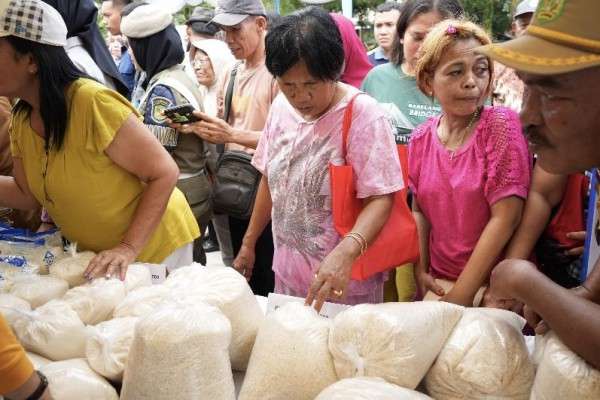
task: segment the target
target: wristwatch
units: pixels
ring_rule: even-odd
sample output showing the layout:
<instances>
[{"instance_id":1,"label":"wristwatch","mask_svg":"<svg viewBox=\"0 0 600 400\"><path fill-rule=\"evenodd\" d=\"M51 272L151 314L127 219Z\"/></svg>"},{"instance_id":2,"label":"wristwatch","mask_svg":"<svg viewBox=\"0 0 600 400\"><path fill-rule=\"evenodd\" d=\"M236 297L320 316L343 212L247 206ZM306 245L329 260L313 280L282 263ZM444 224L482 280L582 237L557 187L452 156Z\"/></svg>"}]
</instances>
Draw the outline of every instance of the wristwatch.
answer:
<instances>
[{"instance_id":1,"label":"wristwatch","mask_svg":"<svg viewBox=\"0 0 600 400\"><path fill-rule=\"evenodd\" d=\"M48 382L47 378L44 374L37 370L36 371L36 372L40 380L40 382L37 388L26 400L38 400L41 398L48 386Z\"/></svg>"}]
</instances>

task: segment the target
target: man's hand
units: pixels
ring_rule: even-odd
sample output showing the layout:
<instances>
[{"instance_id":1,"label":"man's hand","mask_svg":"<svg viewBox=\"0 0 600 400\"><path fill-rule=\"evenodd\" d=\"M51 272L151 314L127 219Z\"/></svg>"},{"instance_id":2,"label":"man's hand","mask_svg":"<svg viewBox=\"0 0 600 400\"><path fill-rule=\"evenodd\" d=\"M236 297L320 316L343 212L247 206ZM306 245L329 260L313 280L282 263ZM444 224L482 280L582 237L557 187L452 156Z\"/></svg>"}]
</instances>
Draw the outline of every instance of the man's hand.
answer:
<instances>
[{"instance_id":1,"label":"man's hand","mask_svg":"<svg viewBox=\"0 0 600 400\"><path fill-rule=\"evenodd\" d=\"M501 262L494 268L491 276L490 295L498 301L514 300L521 301L519 297L519 292L520 284L527 281L527 277L532 273L537 273L537 267L532 263L526 260L510 259Z\"/></svg>"},{"instance_id":2,"label":"man's hand","mask_svg":"<svg viewBox=\"0 0 600 400\"><path fill-rule=\"evenodd\" d=\"M179 124L168 121L170 126L175 129L184 134L193 133L205 140L217 144L224 144L234 142L235 131L228 123L221 119L213 117L199 111L194 111L193 114L199 121L187 124Z\"/></svg>"},{"instance_id":3,"label":"man's hand","mask_svg":"<svg viewBox=\"0 0 600 400\"><path fill-rule=\"evenodd\" d=\"M567 255L572 256L580 256L583 254L584 250L584 244L586 236L586 231L580 231L578 232L571 232L566 234L567 238L568 238L575 241L581 242L581 245L573 248L567 251L566 252Z\"/></svg>"}]
</instances>

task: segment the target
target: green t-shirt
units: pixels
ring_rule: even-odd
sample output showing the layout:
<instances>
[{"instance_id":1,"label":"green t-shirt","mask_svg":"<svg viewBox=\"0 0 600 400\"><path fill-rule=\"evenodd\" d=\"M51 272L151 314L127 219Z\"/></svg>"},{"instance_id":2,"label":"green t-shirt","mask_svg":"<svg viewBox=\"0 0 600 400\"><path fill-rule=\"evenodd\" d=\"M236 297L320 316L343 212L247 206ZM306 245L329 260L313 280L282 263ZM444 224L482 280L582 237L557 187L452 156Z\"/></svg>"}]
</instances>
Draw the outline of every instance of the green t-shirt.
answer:
<instances>
[{"instance_id":1,"label":"green t-shirt","mask_svg":"<svg viewBox=\"0 0 600 400\"><path fill-rule=\"evenodd\" d=\"M413 129L431 117L442 113L439 104L423 94L417 86L416 79L407 75L397 66L392 63L388 63L376 67L369 72L362 84L362 90L376 99L388 114L393 128L397 144L407 144Z\"/></svg>"}]
</instances>

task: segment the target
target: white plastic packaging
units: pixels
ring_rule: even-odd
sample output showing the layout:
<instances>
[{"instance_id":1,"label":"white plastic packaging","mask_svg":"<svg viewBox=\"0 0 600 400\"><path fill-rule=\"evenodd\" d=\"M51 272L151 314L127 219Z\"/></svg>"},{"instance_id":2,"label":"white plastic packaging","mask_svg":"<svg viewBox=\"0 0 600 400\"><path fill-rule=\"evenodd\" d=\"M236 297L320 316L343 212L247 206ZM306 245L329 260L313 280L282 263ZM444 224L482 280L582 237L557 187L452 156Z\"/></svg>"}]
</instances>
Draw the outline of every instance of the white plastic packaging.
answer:
<instances>
[{"instance_id":1,"label":"white plastic packaging","mask_svg":"<svg viewBox=\"0 0 600 400\"><path fill-rule=\"evenodd\" d=\"M190 266L179 268L170 275L164 285L171 289L174 296L189 302L195 303L200 301L219 308L230 321L232 330L232 340L230 348L230 356L233 369L239 371L246 370L259 327L264 319L264 314L246 279L232 268L228 267L204 267L199 264L194 264Z\"/></svg>"},{"instance_id":2,"label":"white plastic packaging","mask_svg":"<svg viewBox=\"0 0 600 400\"><path fill-rule=\"evenodd\" d=\"M84 275L84 273L90 262L95 256L96 254L88 251L84 252L76 252L76 245L72 245L69 249L68 255L60 259L49 267L49 273L50 275L67 281L71 288L82 285L87 281Z\"/></svg>"},{"instance_id":3,"label":"white plastic packaging","mask_svg":"<svg viewBox=\"0 0 600 400\"><path fill-rule=\"evenodd\" d=\"M61 298L67 291L69 287L68 283L61 279L55 277L35 275L29 275L19 276L14 278L10 293L28 302L33 310L51 300Z\"/></svg>"},{"instance_id":4,"label":"white plastic packaging","mask_svg":"<svg viewBox=\"0 0 600 400\"><path fill-rule=\"evenodd\" d=\"M600 371L594 368L565 346L559 338L552 331L542 336L536 336L536 351L540 356L537 372L532 389L531 400L561 400L565 399L594 400L600 399Z\"/></svg>"},{"instance_id":5,"label":"white plastic packaging","mask_svg":"<svg viewBox=\"0 0 600 400\"><path fill-rule=\"evenodd\" d=\"M333 356L337 375L340 379L363 376L380 377L391 383L414 390L430 368L462 314L463 307L443 302L415 302L405 303L361 304L344 311L335 317L329 340L329 348Z\"/></svg>"},{"instance_id":6,"label":"white plastic packaging","mask_svg":"<svg viewBox=\"0 0 600 400\"><path fill-rule=\"evenodd\" d=\"M380 378L362 377L350 378L341 380L333 384L320 393L315 400L433 400L428 396L419 392L404 388L387 382Z\"/></svg>"},{"instance_id":7,"label":"white plastic packaging","mask_svg":"<svg viewBox=\"0 0 600 400\"><path fill-rule=\"evenodd\" d=\"M116 306L124 300L126 293L124 283L118 279L109 279L99 278L87 284L70 289L63 298L78 315L84 324L89 325L95 325L103 321L110 319Z\"/></svg>"},{"instance_id":8,"label":"white plastic packaging","mask_svg":"<svg viewBox=\"0 0 600 400\"><path fill-rule=\"evenodd\" d=\"M141 287L127 294L123 300L115 309L113 313L113 318L134 317L143 317L155 311L160 305L166 303L170 298L170 292L168 288L163 285L151 285L153 286Z\"/></svg>"},{"instance_id":9,"label":"white plastic packaging","mask_svg":"<svg viewBox=\"0 0 600 400\"><path fill-rule=\"evenodd\" d=\"M119 318L103 322L95 326L94 332L89 337L86 343L86 357L88 362L92 369L109 380L116 381L121 381L123 373L133 339L135 325L139 318L127 317L125 318Z\"/></svg>"},{"instance_id":10,"label":"white plastic packaging","mask_svg":"<svg viewBox=\"0 0 600 400\"><path fill-rule=\"evenodd\" d=\"M278 400L283 399L312 400L324 389L337 380L332 358L328 348L328 338L331 325L331 321L318 315L314 309L292 301L267 316L258 333L246 374L240 393L239 400Z\"/></svg>"},{"instance_id":11,"label":"white plastic packaging","mask_svg":"<svg viewBox=\"0 0 600 400\"><path fill-rule=\"evenodd\" d=\"M504 399L527 400L530 396L535 370L521 331L525 323L524 319L510 311L488 308L467 308L426 377L426 386L429 394L437 400L472 399Z\"/></svg>"},{"instance_id":12,"label":"white plastic packaging","mask_svg":"<svg viewBox=\"0 0 600 400\"><path fill-rule=\"evenodd\" d=\"M152 276L151 272L149 268L142 264L131 264L127 269L126 276L124 281L126 290L128 293L142 287L152 286Z\"/></svg>"},{"instance_id":13,"label":"white plastic packaging","mask_svg":"<svg viewBox=\"0 0 600 400\"><path fill-rule=\"evenodd\" d=\"M31 308L28 302L16 296L10 294L0 293L0 313L6 320L9 326L13 327L12 326L16 318L18 318L19 314L23 312L29 312Z\"/></svg>"},{"instance_id":14,"label":"white plastic packaging","mask_svg":"<svg viewBox=\"0 0 600 400\"><path fill-rule=\"evenodd\" d=\"M55 361L85 357L85 343L89 332L78 316L66 302L59 300L53 300L33 311L21 313L14 321L13 329L17 337L25 349Z\"/></svg>"},{"instance_id":15,"label":"white plastic packaging","mask_svg":"<svg viewBox=\"0 0 600 400\"><path fill-rule=\"evenodd\" d=\"M91 369L84 359L78 358L58 362L54 362L41 367L41 371L48 379L50 392L54 399L59 400L118 400L119 397L115 389L103 378Z\"/></svg>"},{"instance_id":16,"label":"white plastic packaging","mask_svg":"<svg viewBox=\"0 0 600 400\"><path fill-rule=\"evenodd\" d=\"M34 367L34 369L38 370L43 366L48 364L52 362L52 361L46 358L31 352L26 352L28 359L30 360Z\"/></svg>"},{"instance_id":17,"label":"white plastic packaging","mask_svg":"<svg viewBox=\"0 0 600 400\"><path fill-rule=\"evenodd\" d=\"M228 351L231 335L231 328L228 320L218 309L200 303L193 306L165 306L138 321L123 378L121 400L138 400L142 399L163 400L188 400L192 399L235 400L235 391Z\"/></svg>"}]
</instances>

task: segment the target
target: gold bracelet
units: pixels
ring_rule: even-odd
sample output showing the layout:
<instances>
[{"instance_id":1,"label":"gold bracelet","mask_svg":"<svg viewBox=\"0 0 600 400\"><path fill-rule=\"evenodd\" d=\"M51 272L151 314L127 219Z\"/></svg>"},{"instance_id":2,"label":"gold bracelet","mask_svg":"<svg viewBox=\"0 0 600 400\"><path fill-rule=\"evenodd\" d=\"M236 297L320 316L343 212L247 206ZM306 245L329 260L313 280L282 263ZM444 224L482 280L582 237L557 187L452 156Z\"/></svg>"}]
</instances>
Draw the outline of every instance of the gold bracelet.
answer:
<instances>
[{"instance_id":1,"label":"gold bracelet","mask_svg":"<svg viewBox=\"0 0 600 400\"><path fill-rule=\"evenodd\" d=\"M360 248L360 254L361 256L365 253L366 249L366 242L365 244L364 239L360 234L356 234L355 232L350 232L343 237L345 238L351 238L355 241L356 241Z\"/></svg>"}]
</instances>

